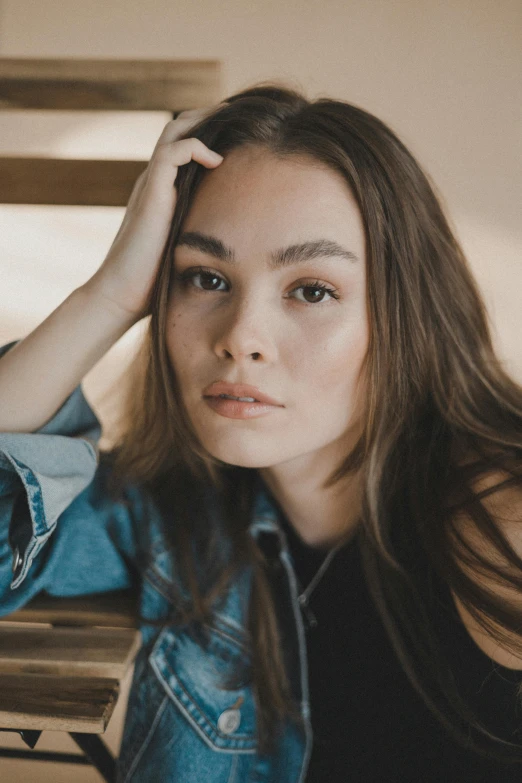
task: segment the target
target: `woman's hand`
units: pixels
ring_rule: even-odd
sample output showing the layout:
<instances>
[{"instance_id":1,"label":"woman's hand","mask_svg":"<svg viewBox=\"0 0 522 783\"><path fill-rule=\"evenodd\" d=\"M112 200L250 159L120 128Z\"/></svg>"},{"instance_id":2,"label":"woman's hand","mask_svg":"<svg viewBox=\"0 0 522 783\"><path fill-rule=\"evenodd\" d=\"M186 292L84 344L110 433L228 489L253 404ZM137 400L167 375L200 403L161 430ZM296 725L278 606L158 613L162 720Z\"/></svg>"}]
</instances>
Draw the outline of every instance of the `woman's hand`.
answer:
<instances>
[{"instance_id":1,"label":"woman's hand","mask_svg":"<svg viewBox=\"0 0 522 783\"><path fill-rule=\"evenodd\" d=\"M216 107L184 111L175 119L167 123L157 142L147 168L137 179L131 194L121 226L102 265L87 283L86 287L95 289L129 316L137 321L146 315L145 307L156 276L168 236L177 198L175 183L178 167L194 160L210 168L214 168L222 162L222 157L213 152L197 138L177 139Z\"/></svg>"}]
</instances>

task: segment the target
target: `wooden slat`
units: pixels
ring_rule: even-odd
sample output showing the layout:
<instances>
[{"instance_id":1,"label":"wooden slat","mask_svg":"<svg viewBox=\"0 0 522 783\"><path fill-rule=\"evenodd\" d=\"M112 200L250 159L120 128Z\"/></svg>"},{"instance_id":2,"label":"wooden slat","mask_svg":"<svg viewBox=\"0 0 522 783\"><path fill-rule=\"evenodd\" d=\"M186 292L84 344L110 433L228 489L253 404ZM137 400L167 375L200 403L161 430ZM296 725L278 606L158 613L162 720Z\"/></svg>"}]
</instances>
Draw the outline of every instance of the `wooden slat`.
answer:
<instances>
[{"instance_id":1,"label":"wooden slat","mask_svg":"<svg viewBox=\"0 0 522 783\"><path fill-rule=\"evenodd\" d=\"M105 731L117 701L119 693L119 685L118 680L82 677L63 677L35 674L25 674L17 675L0 673L0 727L5 728L63 731L72 731L101 734Z\"/></svg>"},{"instance_id":2,"label":"wooden slat","mask_svg":"<svg viewBox=\"0 0 522 783\"><path fill-rule=\"evenodd\" d=\"M123 679L141 645L141 633L133 629L110 629L34 627L11 626L4 622L0 627L0 672L50 674L65 676L78 676Z\"/></svg>"},{"instance_id":3,"label":"wooden slat","mask_svg":"<svg viewBox=\"0 0 522 783\"><path fill-rule=\"evenodd\" d=\"M90 206L126 206L136 179L147 166L147 162L142 161L92 160L77 160L5 157L0 159L0 203L11 204L85 205Z\"/></svg>"},{"instance_id":4,"label":"wooden slat","mask_svg":"<svg viewBox=\"0 0 522 783\"><path fill-rule=\"evenodd\" d=\"M105 60L73 58L63 59L0 58L0 109L89 110L161 110L170 112L203 107L222 100L222 70L220 60L129 60L109 59Z\"/></svg>"},{"instance_id":5,"label":"wooden slat","mask_svg":"<svg viewBox=\"0 0 522 783\"><path fill-rule=\"evenodd\" d=\"M137 614L138 604L138 597L130 591L125 590L106 593L68 598L64 597L56 597L41 593L20 609L0 618L0 622L19 622L51 624L65 626L98 626L128 628L136 628L138 624Z\"/></svg>"}]
</instances>

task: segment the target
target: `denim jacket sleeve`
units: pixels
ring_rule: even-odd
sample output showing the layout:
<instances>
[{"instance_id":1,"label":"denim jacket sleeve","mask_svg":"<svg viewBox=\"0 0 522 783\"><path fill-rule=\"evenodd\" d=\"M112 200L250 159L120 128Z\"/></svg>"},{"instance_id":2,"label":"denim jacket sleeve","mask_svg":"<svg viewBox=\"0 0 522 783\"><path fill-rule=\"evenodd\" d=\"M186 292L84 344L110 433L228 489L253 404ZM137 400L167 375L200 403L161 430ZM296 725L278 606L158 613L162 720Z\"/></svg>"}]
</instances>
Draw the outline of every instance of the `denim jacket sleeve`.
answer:
<instances>
[{"instance_id":1,"label":"denim jacket sleeve","mask_svg":"<svg viewBox=\"0 0 522 783\"><path fill-rule=\"evenodd\" d=\"M100 422L89 405L79 384L50 420L38 430L30 433L0 433L0 615L5 615L22 606L41 590L56 596L71 596L131 588L139 574L140 547L138 537L143 510L141 493L134 487L127 488L123 500L113 501L105 488L108 471L107 460L100 460L97 444L101 433ZM0 357L15 345L15 341L0 347Z\"/></svg>"}]
</instances>

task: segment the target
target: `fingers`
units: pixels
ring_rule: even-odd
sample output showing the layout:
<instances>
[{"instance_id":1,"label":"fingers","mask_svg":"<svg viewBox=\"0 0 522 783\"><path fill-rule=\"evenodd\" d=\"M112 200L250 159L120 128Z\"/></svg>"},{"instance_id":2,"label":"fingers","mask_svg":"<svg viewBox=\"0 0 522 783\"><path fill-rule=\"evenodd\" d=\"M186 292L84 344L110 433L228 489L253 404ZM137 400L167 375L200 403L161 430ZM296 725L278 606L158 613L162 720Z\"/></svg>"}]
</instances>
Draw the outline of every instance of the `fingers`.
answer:
<instances>
[{"instance_id":1,"label":"fingers","mask_svg":"<svg viewBox=\"0 0 522 783\"><path fill-rule=\"evenodd\" d=\"M186 132L188 128L195 124L206 116L212 114L216 108L215 106L201 108L183 111L174 119L168 122L164 128L156 144L156 147L166 143L170 143Z\"/></svg>"},{"instance_id":2,"label":"fingers","mask_svg":"<svg viewBox=\"0 0 522 783\"><path fill-rule=\"evenodd\" d=\"M175 190L174 185L178 167L194 160L208 167L216 167L223 159L218 156L201 141L195 137L179 140L179 136L183 135L190 127L205 116L215 111L215 106L183 111L177 118L168 122L164 128L156 144L151 158L146 169L139 176L136 181L126 209L135 207L144 198L148 200L146 194L152 190L153 199L159 198L170 203L175 201Z\"/></svg>"},{"instance_id":3,"label":"fingers","mask_svg":"<svg viewBox=\"0 0 522 783\"><path fill-rule=\"evenodd\" d=\"M158 194L164 193L168 196L174 195L174 184L179 166L184 165L193 160L207 167L214 168L222 162L222 158L206 146L203 142L196 138L192 137L159 146L149 164L149 172L146 182L146 187L157 189Z\"/></svg>"}]
</instances>

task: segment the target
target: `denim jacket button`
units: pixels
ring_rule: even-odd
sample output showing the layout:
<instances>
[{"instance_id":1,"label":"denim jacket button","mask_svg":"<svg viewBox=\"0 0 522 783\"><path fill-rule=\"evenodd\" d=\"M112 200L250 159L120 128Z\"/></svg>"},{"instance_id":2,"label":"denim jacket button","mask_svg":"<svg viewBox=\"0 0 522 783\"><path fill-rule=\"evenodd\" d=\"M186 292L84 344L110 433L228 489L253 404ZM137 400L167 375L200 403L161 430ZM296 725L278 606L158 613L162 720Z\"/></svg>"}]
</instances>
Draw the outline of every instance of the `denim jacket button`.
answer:
<instances>
[{"instance_id":1,"label":"denim jacket button","mask_svg":"<svg viewBox=\"0 0 522 783\"><path fill-rule=\"evenodd\" d=\"M13 558L12 567L12 571L14 574L22 563L22 558L20 555L19 549L17 546L14 551Z\"/></svg>"},{"instance_id":2,"label":"denim jacket button","mask_svg":"<svg viewBox=\"0 0 522 783\"><path fill-rule=\"evenodd\" d=\"M220 715L217 723L219 730L226 734L233 733L238 727L240 723L240 711L237 709L228 709L223 712Z\"/></svg>"}]
</instances>

